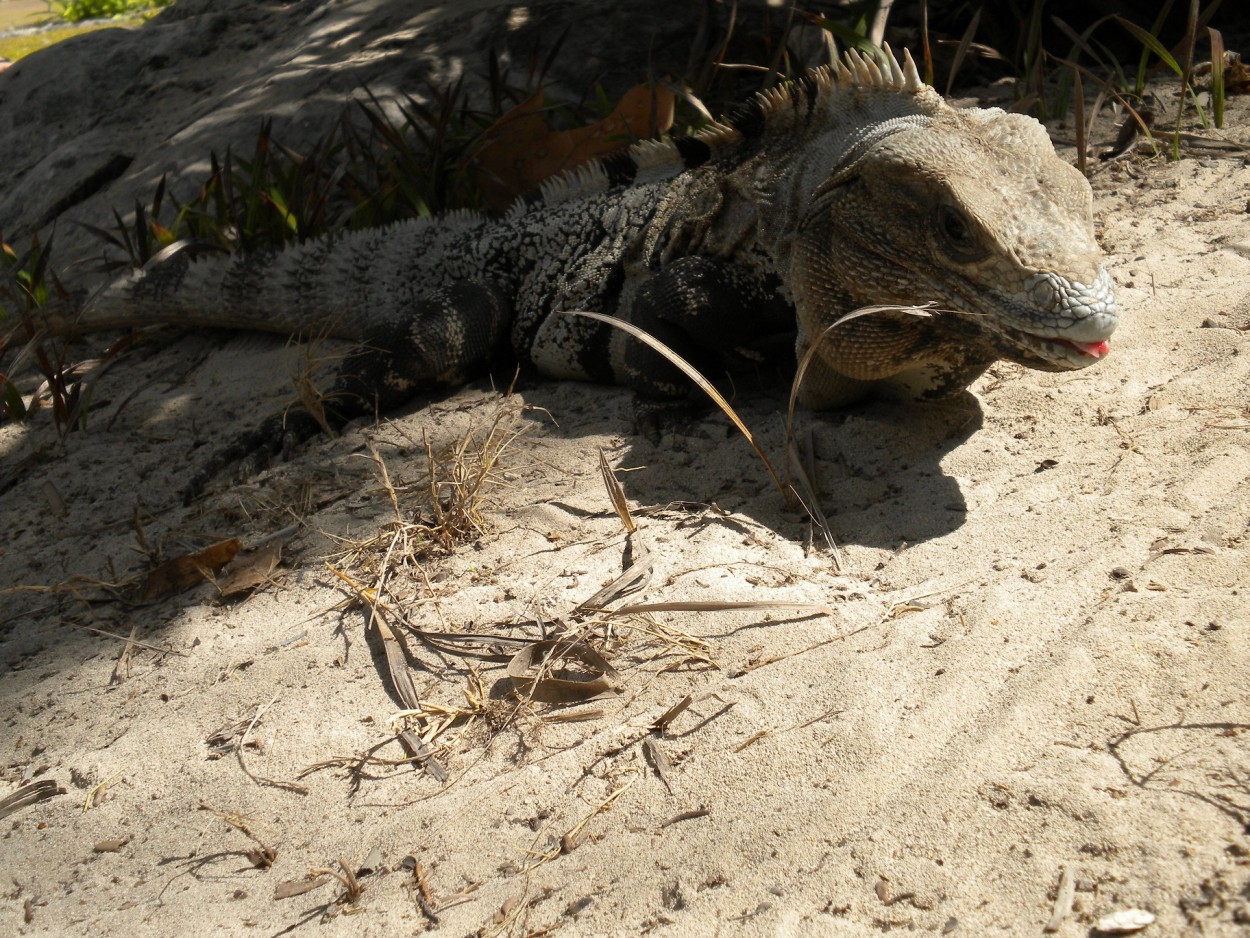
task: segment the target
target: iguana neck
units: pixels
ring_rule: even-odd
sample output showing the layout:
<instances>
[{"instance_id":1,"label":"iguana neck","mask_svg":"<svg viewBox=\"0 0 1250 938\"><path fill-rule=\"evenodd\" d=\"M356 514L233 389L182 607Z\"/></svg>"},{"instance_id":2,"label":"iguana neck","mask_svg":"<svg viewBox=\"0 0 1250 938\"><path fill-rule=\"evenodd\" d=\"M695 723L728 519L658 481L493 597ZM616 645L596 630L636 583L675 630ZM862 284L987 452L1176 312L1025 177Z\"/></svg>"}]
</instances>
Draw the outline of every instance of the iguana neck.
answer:
<instances>
[{"instance_id":1,"label":"iguana neck","mask_svg":"<svg viewBox=\"0 0 1250 938\"><path fill-rule=\"evenodd\" d=\"M909 114L882 121L847 122L822 133L819 139L805 145L773 148L761 153L730 175L750 180L749 185L734 187L749 194L757 220L756 228L759 247L773 258L777 271L785 280L789 276L792 242L801 233L805 220L819 218L838 187L854 178L858 161L871 147L888 137L905 130L924 128L934 121L928 114Z\"/></svg>"}]
</instances>

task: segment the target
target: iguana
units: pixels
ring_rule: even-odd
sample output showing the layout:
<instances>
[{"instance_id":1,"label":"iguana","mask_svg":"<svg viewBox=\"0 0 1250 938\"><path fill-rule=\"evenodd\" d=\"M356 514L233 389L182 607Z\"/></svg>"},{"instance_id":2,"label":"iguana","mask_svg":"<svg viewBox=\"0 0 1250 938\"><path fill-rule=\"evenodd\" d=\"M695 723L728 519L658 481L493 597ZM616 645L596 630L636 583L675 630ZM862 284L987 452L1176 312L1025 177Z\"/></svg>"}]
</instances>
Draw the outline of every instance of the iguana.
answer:
<instances>
[{"instance_id":1,"label":"iguana","mask_svg":"<svg viewBox=\"0 0 1250 938\"><path fill-rule=\"evenodd\" d=\"M671 365L645 345L604 323L562 313L586 309L622 317L686 354L721 353L782 330L797 330L799 354L820 340L800 396L816 409L845 405L879 386L926 398L962 390L998 358L1053 372L1084 367L1105 355L1117 319L1113 287L1094 236L1091 188L1079 172L1058 157L1040 123L996 109L955 109L921 79L909 53L900 62L887 47L875 59L850 50L834 65L757 95L721 121L692 135L647 142L550 180L499 219L462 212L309 241L280 251L188 263L181 258L136 273L108 287L88 305L78 328L99 329L157 323L340 336L367 349L343 367L338 417L394 406L419 389L458 383L485 367L502 345L545 377L624 383L651 397L684 395L687 385ZM858 306L937 304L931 317L890 310L856 318L823 335L827 326Z\"/></svg>"}]
</instances>

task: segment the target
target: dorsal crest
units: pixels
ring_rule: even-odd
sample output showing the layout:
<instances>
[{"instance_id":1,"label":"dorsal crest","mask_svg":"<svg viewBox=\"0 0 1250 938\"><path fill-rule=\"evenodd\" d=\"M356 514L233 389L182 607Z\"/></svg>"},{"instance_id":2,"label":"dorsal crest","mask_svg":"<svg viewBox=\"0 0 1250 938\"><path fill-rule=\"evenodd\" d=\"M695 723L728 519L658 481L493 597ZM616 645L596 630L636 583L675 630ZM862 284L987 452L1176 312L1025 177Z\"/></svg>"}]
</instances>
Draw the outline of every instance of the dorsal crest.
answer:
<instances>
[{"instance_id":1,"label":"dorsal crest","mask_svg":"<svg viewBox=\"0 0 1250 938\"><path fill-rule=\"evenodd\" d=\"M918 93L926 87L908 50L904 49L902 64L894 55L888 44L884 42L880 56L869 56L850 48L833 66L822 66L808 71L804 80L812 84L816 93L822 95L835 93L839 88L857 88L908 93ZM792 106L794 92L798 83L791 82L756 94L753 99L758 106L766 110Z\"/></svg>"},{"instance_id":2,"label":"dorsal crest","mask_svg":"<svg viewBox=\"0 0 1250 938\"><path fill-rule=\"evenodd\" d=\"M715 121L691 135L641 141L620 152L553 176L515 204L514 211L525 211L527 206L582 198L613 189L657 182L726 155L770 136L787 137L802 131L806 126L838 119L838 111L846 111L846 120L883 121L908 111L930 113L942 104L939 95L923 82L911 54L904 49L901 63L886 43L880 53L871 56L850 49L833 65L810 69L803 77L757 93L733 110L721 121ZM890 101L888 113L874 114L869 100ZM851 100L858 99L860 114L852 114Z\"/></svg>"}]
</instances>

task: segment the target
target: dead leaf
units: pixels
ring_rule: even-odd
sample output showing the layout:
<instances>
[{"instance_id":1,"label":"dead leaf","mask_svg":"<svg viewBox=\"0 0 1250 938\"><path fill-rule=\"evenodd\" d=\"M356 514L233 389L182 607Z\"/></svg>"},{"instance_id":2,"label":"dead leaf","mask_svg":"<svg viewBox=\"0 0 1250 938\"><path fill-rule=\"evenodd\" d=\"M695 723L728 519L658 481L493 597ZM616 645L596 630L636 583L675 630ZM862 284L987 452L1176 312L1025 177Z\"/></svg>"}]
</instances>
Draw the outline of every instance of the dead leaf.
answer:
<instances>
[{"instance_id":1,"label":"dead leaf","mask_svg":"<svg viewBox=\"0 0 1250 938\"><path fill-rule=\"evenodd\" d=\"M281 539L275 539L255 549L241 551L230 563L230 568L225 575L218 580L216 584L221 596L225 598L248 593L269 581L269 577L280 561L283 543Z\"/></svg>"},{"instance_id":2,"label":"dead leaf","mask_svg":"<svg viewBox=\"0 0 1250 938\"><path fill-rule=\"evenodd\" d=\"M229 538L196 552L167 560L149 572L138 592L138 599L143 602L151 602L169 597L203 581L230 562L241 549L241 542L236 538Z\"/></svg>"},{"instance_id":3,"label":"dead leaf","mask_svg":"<svg viewBox=\"0 0 1250 938\"><path fill-rule=\"evenodd\" d=\"M620 693L624 689L620 676L600 654L584 642L548 640L534 642L526 646L511 659L508 666L508 675L517 693L532 700L553 703L565 703L588 700ZM553 677L545 665L550 661L573 659L591 669L591 676L574 679Z\"/></svg>"},{"instance_id":4,"label":"dead leaf","mask_svg":"<svg viewBox=\"0 0 1250 938\"><path fill-rule=\"evenodd\" d=\"M666 131L672 126L675 99L671 91L661 85L645 83L632 88L624 94L611 114L595 124L563 131L552 131L543 115L543 96L541 90L504 114L484 133L469 160L486 201L499 212L505 211L515 199L552 176L623 149L638 140L649 138Z\"/></svg>"},{"instance_id":5,"label":"dead leaf","mask_svg":"<svg viewBox=\"0 0 1250 938\"><path fill-rule=\"evenodd\" d=\"M275 886L274 895L274 900L280 900L298 896L313 890L329 882L329 876L322 876L312 880L294 881L281 882Z\"/></svg>"}]
</instances>

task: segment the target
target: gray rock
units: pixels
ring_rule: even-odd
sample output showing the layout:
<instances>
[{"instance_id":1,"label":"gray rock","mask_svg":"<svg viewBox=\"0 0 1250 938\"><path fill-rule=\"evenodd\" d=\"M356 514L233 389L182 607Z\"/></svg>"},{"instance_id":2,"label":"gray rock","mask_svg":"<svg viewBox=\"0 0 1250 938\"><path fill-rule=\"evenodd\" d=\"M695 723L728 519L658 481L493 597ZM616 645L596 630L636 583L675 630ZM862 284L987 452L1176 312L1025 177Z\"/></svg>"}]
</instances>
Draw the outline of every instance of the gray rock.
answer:
<instances>
[{"instance_id":1,"label":"gray rock","mask_svg":"<svg viewBox=\"0 0 1250 938\"><path fill-rule=\"evenodd\" d=\"M611 94L661 70L680 75L690 59L701 10L698 4L667 5L648 0L609 4L581 0L540 0L525 4L483 0L330 0L283 3L270 0L180 0L140 29L111 28L74 37L21 60L0 74L0 230L17 244L30 229L45 234L55 223L57 267L64 271L101 252L101 244L74 221L111 228L114 208L126 217L138 199L146 202L164 173L174 193L186 199L207 177L210 152L250 152L263 119L273 119L274 137L299 150L327 132L347 102L367 88L384 101L406 93L422 99L430 85L440 87L463 77L469 94L483 90L490 49L506 64L515 62L518 83L536 50L542 58L567 29L567 37L549 78L581 95L598 79Z\"/></svg>"}]
</instances>

